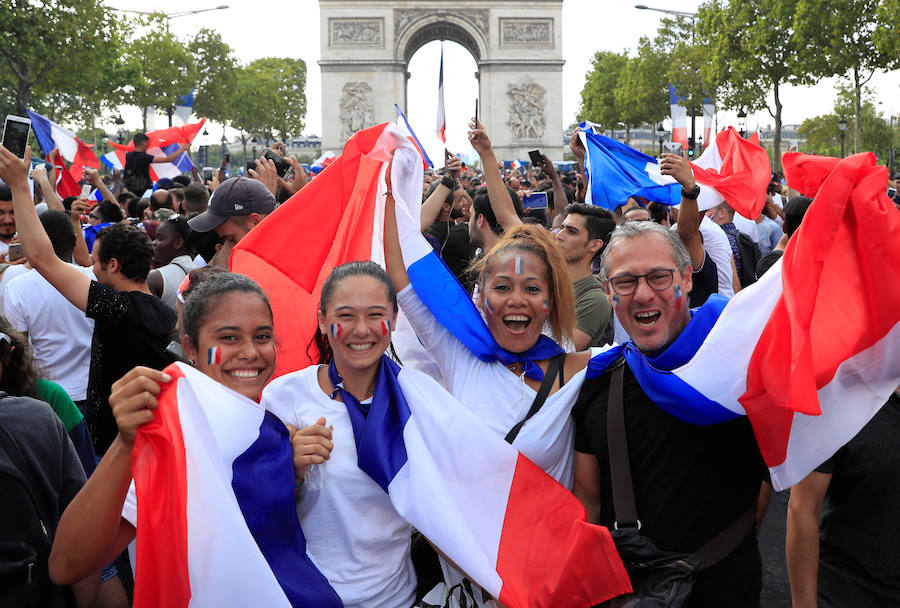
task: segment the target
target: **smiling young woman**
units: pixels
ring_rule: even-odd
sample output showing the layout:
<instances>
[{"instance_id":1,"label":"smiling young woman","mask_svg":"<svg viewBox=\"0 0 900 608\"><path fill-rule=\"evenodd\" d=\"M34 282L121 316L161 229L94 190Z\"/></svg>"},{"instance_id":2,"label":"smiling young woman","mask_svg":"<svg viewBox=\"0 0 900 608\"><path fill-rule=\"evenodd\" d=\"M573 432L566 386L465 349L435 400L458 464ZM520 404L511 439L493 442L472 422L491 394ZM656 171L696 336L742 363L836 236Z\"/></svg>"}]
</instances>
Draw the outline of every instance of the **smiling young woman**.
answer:
<instances>
[{"instance_id":1,"label":"smiling young woman","mask_svg":"<svg viewBox=\"0 0 900 608\"><path fill-rule=\"evenodd\" d=\"M477 302L496 345L496 357L486 360L476 355L439 322L419 297L410 283L403 260L397 229L394 198L388 193L385 211L385 254L386 266L397 289L399 304L419 339L440 370L446 386L453 396L497 434L505 438L515 426L518 430L511 443L522 453L567 488L572 488L574 459L572 409L584 379L591 351L565 354L559 344L541 333L546 323L557 342L567 340L574 323L574 294L565 259L552 235L541 226L525 225L513 227L474 265L480 294ZM446 563L444 568L446 588L453 588L463 581L463 575ZM545 375L552 379L546 399L540 407L532 410ZM481 593L468 594L468 601L474 606L494 606L493 600L485 600ZM551 361L554 357L560 366L558 376L551 375Z\"/></svg>"},{"instance_id":2,"label":"smiling young woman","mask_svg":"<svg viewBox=\"0 0 900 608\"><path fill-rule=\"evenodd\" d=\"M161 383L171 379L167 374L145 367L136 367L114 384L109 400L118 428L118 435L90 478L63 514L54 542L49 564L51 577L60 584L69 584L84 579L115 559L135 537L136 518L126 518L123 509L128 499L130 517L136 514L131 468L132 449L138 428L153 419ZM274 372L275 354L272 312L265 294L252 280L242 275L222 272L208 275L192 289L185 303L180 326L183 349L198 370L249 399L257 399Z\"/></svg>"}]
</instances>

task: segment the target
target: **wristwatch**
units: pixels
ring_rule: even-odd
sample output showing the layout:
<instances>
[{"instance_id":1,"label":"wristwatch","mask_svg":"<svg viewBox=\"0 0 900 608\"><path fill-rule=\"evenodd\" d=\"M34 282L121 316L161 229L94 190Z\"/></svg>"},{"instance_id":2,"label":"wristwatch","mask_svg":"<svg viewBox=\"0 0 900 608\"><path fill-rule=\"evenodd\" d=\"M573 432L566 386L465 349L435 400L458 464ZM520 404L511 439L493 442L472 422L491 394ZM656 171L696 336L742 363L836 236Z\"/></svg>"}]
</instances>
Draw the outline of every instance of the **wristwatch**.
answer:
<instances>
[{"instance_id":1,"label":"wristwatch","mask_svg":"<svg viewBox=\"0 0 900 608\"><path fill-rule=\"evenodd\" d=\"M682 198L692 200L696 200L698 197L701 190L699 184L695 184L695 187L691 190L685 190L683 187L681 193Z\"/></svg>"},{"instance_id":2,"label":"wristwatch","mask_svg":"<svg viewBox=\"0 0 900 608\"><path fill-rule=\"evenodd\" d=\"M456 180L450 174L445 174L441 180L442 185L443 185L449 189L452 190L456 187Z\"/></svg>"}]
</instances>

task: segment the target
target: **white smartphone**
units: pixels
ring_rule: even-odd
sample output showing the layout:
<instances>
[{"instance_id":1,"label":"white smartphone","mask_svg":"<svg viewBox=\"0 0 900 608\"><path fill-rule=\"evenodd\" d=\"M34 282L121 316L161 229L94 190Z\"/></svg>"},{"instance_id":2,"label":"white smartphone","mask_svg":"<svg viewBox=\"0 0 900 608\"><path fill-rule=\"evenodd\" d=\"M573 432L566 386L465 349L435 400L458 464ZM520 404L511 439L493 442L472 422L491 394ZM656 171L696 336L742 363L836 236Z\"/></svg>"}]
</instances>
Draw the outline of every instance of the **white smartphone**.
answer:
<instances>
[{"instance_id":1,"label":"white smartphone","mask_svg":"<svg viewBox=\"0 0 900 608\"><path fill-rule=\"evenodd\" d=\"M92 189L91 185L89 184L84 184L82 187L81 193L79 198L84 199L88 199L91 193Z\"/></svg>"},{"instance_id":2,"label":"white smartphone","mask_svg":"<svg viewBox=\"0 0 900 608\"><path fill-rule=\"evenodd\" d=\"M6 148L18 157L24 160L29 131L31 127L31 119L13 115L7 115L5 123L2 144Z\"/></svg>"}]
</instances>

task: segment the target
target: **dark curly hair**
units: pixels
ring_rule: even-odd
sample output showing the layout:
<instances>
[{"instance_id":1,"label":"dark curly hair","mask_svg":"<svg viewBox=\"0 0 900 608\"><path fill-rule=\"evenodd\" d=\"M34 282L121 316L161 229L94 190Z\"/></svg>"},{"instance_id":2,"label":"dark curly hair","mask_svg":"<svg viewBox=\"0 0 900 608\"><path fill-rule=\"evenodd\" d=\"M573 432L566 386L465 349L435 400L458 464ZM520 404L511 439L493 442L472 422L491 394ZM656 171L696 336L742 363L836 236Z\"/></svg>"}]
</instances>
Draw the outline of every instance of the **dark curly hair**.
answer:
<instances>
[{"instance_id":1,"label":"dark curly hair","mask_svg":"<svg viewBox=\"0 0 900 608\"><path fill-rule=\"evenodd\" d=\"M15 330L6 318L0 314L0 332L8 336L9 342L0 335L0 362L2 362L2 374L0 374L0 390L4 391L11 396L24 396L37 398L37 381L41 376L35 367L27 340L23 334Z\"/></svg>"},{"instance_id":2,"label":"dark curly hair","mask_svg":"<svg viewBox=\"0 0 900 608\"><path fill-rule=\"evenodd\" d=\"M182 311L181 330L184 334L196 348L200 327L208 316L221 301L225 294L233 292L242 292L258 295L266 305L271 316L273 311L265 292L251 279L244 275L228 272L208 271L204 273L195 273L195 282L190 283L185 293L185 303Z\"/></svg>"},{"instance_id":3,"label":"dark curly hair","mask_svg":"<svg viewBox=\"0 0 900 608\"><path fill-rule=\"evenodd\" d=\"M116 259L120 265L121 273L128 279L145 282L149 273L154 252L152 244L146 233L133 226L117 223L101 229L97 236L95 251L101 264L105 266L111 259Z\"/></svg>"}]
</instances>

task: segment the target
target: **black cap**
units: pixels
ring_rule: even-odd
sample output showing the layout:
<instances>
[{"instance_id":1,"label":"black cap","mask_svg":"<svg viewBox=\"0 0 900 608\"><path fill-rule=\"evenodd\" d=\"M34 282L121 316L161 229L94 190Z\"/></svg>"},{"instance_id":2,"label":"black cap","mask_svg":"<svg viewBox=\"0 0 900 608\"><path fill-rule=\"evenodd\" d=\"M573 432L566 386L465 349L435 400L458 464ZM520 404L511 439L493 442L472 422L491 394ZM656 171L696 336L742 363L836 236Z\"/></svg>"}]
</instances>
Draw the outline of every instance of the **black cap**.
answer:
<instances>
[{"instance_id":1,"label":"black cap","mask_svg":"<svg viewBox=\"0 0 900 608\"><path fill-rule=\"evenodd\" d=\"M217 188L211 196L207 210L188 221L190 228L196 232L207 232L213 230L226 221L229 217L238 216L245 216L255 213L262 215L266 215L274 211L276 207L275 199L271 192L258 180L242 176L229 179Z\"/></svg>"}]
</instances>

